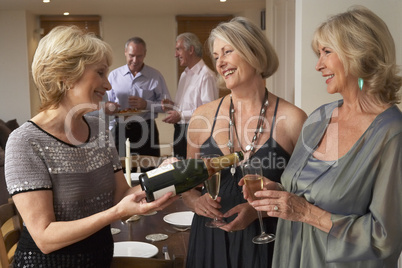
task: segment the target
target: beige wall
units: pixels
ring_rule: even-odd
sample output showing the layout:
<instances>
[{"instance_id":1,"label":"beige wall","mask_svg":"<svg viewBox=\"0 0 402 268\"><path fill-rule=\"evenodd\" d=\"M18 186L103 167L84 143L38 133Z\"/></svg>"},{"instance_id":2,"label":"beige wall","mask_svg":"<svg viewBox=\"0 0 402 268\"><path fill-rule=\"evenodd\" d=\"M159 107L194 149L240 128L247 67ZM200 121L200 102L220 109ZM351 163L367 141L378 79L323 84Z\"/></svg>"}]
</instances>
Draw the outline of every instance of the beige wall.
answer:
<instances>
[{"instance_id":1,"label":"beige wall","mask_svg":"<svg viewBox=\"0 0 402 268\"><path fill-rule=\"evenodd\" d=\"M316 27L330 15L346 11L349 6L356 4L363 4L369 8L382 18L387 24L396 43L397 53L397 63L402 66L402 32L401 28L402 22L402 1L400 0L336 0L296 0L296 36L295 93L295 104L300 107L309 114L316 108L322 104L337 100L341 98L340 94L331 95L326 92L326 86L325 81L318 72L314 71L317 59L312 50L310 44L313 33ZM402 110L402 104L398 105Z\"/></svg>"},{"instance_id":2,"label":"beige wall","mask_svg":"<svg viewBox=\"0 0 402 268\"><path fill-rule=\"evenodd\" d=\"M395 39L398 51L397 60L398 64L402 65L402 32L400 28L402 24L402 1L398 0L337 0L336 5L331 0L296 0L296 62L295 66L296 74L295 103L308 113L322 104L340 98L340 96L332 96L326 93L324 82L314 68L317 59L310 49L310 42L313 31L329 15L343 11L353 3L363 3L381 16L387 23ZM39 37L35 32L37 21L35 16L22 10L20 11L0 11L0 95L0 118L7 121L16 117L19 123L24 122L36 113L39 102L30 74L30 65ZM102 29L103 37L112 47L114 51L114 62L111 69L124 64L123 45L128 38L135 35L143 37L147 43L148 53L145 62L161 71L165 78L172 97L175 95L177 83L176 59L174 57L174 50L176 31L175 15L143 17L102 16ZM163 123L157 121L161 129L163 142L172 142L172 127ZM259 25L260 19L260 9L251 9L235 15L246 16Z\"/></svg>"},{"instance_id":3,"label":"beige wall","mask_svg":"<svg viewBox=\"0 0 402 268\"><path fill-rule=\"evenodd\" d=\"M0 11L0 32L3 37L0 40L0 80L1 84L0 91L0 118L6 121L15 118L21 124L36 114L39 106L39 98L30 74L30 65L32 61L33 55L39 41L39 34L34 30L39 28L36 16L23 11ZM121 16L102 16L101 28L102 38L112 46L114 53L114 60L111 70L125 64L124 45L127 39L134 36L141 36L147 42L147 54L145 63L157 69L164 75L170 94L174 98L177 86L177 73L176 58L174 57L176 30L175 14L164 16L147 17ZM160 132L161 143L168 144L173 141L173 126L162 122L165 115L161 114L157 121ZM260 21L260 9L249 9L240 14L234 14L248 17L256 23ZM166 146L162 153L169 153L170 146ZM13 28L8 27L13 24Z\"/></svg>"},{"instance_id":4,"label":"beige wall","mask_svg":"<svg viewBox=\"0 0 402 268\"><path fill-rule=\"evenodd\" d=\"M30 115L30 108L29 75L29 63L27 41L27 27L26 12L22 11L0 11L0 95L0 119L5 121L16 118L20 122L26 121Z\"/></svg>"}]
</instances>

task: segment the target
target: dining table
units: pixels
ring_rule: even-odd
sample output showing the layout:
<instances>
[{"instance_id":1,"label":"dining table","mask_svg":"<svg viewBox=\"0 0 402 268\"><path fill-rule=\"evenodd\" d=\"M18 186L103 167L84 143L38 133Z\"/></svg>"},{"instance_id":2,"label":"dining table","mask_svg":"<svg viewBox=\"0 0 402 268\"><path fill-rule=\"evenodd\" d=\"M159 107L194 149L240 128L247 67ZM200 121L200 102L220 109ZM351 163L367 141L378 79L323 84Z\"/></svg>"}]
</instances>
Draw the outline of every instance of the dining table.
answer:
<instances>
[{"instance_id":1,"label":"dining table","mask_svg":"<svg viewBox=\"0 0 402 268\"><path fill-rule=\"evenodd\" d=\"M153 245L158 248L158 253L151 258L165 259L166 257L163 251L164 246L167 250L171 259L175 258L181 262L178 267L185 267L185 263L190 232L190 226L175 225L166 220L166 216L180 214L192 215L193 213L185 206L182 196L171 204L162 210L147 215L135 216L130 220L124 221L120 220L116 221L111 224L112 232L115 231L113 235L114 242L132 241L145 242ZM149 240L149 235L153 235L154 234L159 238L163 236L164 240L158 241Z\"/></svg>"}]
</instances>

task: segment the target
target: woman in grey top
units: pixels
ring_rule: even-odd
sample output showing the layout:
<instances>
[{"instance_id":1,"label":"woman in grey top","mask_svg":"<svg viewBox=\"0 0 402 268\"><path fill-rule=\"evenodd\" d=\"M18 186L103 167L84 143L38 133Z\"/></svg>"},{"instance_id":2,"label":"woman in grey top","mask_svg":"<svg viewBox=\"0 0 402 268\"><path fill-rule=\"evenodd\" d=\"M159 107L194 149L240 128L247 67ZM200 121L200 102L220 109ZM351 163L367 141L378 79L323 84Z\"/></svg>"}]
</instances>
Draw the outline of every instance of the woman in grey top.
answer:
<instances>
[{"instance_id":1,"label":"woman in grey top","mask_svg":"<svg viewBox=\"0 0 402 268\"><path fill-rule=\"evenodd\" d=\"M257 192L256 196L264 199L250 202L256 209L266 211L270 217L279 217L276 242L272 267L348 267L352 268L389 267L397 267L397 261L402 249L402 114L395 104L399 101L398 93L402 82L396 63L395 47L392 36L384 22L371 11L363 7L355 7L344 13L332 17L321 25L316 31L311 45L319 58L316 68L326 80L327 90L330 94L340 93L344 99L320 107L310 115L305 124L289 163L281 178L285 191L279 191L278 185L268 182L264 191Z\"/></svg>"},{"instance_id":2,"label":"woman in grey top","mask_svg":"<svg viewBox=\"0 0 402 268\"><path fill-rule=\"evenodd\" d=\"M41 40L35 54L32 66L33 78L39 90L41 101L41 108L40 112L10 135L6 150L5 172L8 189L24 221L24 229L15 254L14 267L110 267L113 254L113 243L109 223L136 214L142 214L161 209L176 199L167 194L153 203L143 202L145 195L138 187L130 188L125 180L116 150L107 132L99 125L98 118L83 116L97 108L107 90L111 88L107 78L108 69L111 64L112 54L110 46L92 34L86 34L77 28L64 26L55 28Z\"/></svg>"}]
</instances>

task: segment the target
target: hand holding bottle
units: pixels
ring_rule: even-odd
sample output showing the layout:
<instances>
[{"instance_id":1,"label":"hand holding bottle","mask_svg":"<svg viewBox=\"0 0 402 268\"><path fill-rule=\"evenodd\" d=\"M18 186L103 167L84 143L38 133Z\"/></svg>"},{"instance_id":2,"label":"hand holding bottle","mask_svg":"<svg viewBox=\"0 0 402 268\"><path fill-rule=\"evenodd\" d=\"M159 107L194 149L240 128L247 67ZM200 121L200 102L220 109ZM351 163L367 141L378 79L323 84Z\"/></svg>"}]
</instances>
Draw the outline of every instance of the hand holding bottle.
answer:
<instances>
[{"instance_id":1,"label":"hand holding bottle","mask_svg":"<svg viewBox=\"0 0 402 268\"><path fill-rule=\"evenodd\" d=\"M116 206L117 212L123 220L128 218L134 215L141 215L150 213L154 211L162 210L176 200L179 197L172 197L172 193L167 193L157 200L153 202L146 202L145 197L145 192L141 191L140 187L135 187L130 190L131 193L124 197Z\"/></svg>"},{"instance_id":2,"label":"hand holding bottle","mask_svg":"<svg viewBox=\"0 0 402 268\"><path fill-rule=\"evenodd\" d=\"M175 162L181 161L178 158L174 157L170 157L166 159L158 166L160 167L167 166L165 165L171 164Z\"/></svg>"}]
</instances>

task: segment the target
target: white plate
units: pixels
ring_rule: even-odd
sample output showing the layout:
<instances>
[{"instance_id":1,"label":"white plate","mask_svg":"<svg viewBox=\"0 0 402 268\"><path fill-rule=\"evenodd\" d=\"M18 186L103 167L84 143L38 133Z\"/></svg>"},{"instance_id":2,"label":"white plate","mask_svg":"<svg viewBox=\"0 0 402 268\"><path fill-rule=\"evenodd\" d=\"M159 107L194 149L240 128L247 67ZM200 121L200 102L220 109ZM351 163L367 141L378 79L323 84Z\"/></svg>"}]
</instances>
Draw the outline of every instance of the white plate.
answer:
<instances>
[{"instance_id":1,"label":"white plate","mask_svg":"<svg viewBox=\"0 0 402 268\"><path fill-rule=\"evenodd\" d=\"M139 176L143 173L131 173L131 181L139 181Z\"/></svg>"},{"instance_id":2,"label":"white plate","mask_svg":"<svg viewBox=\"0 0 402 268\"><path fill-rule=\"evenodd\" d=\"M177 212L166 215L163 219L166 222L173 225L183 227L187 227L191 226L192 221L194 214L192 211L185 211L181 212Z\"/></svg>"},{"instance_id":3,"label":"white plate","mask_svg":"<svg viewBox=\"0 0 402 268\"><path fill-rule=\"evenodd\" d=\"M114 245L114 255L112 256L121 257L135 257L150 258L155 256L158 252L158 248L155 246L151 244L143 242L127 241L125 242L115 242Z\"/></svg>"}]
</instances>

